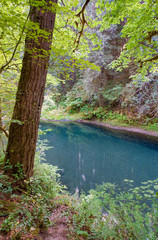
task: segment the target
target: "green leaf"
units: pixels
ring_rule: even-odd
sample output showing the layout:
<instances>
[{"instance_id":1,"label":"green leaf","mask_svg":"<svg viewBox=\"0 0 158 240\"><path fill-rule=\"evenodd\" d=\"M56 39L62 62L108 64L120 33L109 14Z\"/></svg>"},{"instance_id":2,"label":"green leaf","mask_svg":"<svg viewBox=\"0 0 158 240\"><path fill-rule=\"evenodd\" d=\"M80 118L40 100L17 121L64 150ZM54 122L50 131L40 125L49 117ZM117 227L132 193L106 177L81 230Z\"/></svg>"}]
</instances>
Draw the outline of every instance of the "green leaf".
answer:
<instances>
[{"instance_id":1,"label":"green leaf","mask_svg":"<svg viewBox=\"0 0 158 240\"><path fill-rule=\"evenodd\" d=\"M154 185L154 187L153 185L154 189L158 190L158 185Z\"/></svg>"}]
</instances>

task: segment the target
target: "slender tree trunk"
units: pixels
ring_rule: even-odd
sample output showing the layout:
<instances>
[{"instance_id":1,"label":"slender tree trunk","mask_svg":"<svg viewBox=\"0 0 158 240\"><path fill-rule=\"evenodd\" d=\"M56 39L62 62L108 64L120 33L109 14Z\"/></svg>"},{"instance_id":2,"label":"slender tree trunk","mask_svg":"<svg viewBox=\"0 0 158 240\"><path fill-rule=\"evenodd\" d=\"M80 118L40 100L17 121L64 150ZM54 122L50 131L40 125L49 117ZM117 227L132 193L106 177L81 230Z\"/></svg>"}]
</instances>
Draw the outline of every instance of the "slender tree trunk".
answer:
<instances>
[{"instance_id":1,"label":"slender tree trunk","mask_svg":"<svg viewBox=\"0 0 158 240\"><path fill-rule=\"evenodd\" d=\"M34 161L38 131L40 117L42 105L44 97L44 93L46 80L47 71L49 63L49 58L53 32L55 20L55 12L48 10L51 4L56 4L58 0L45 0L45 5L43 9L35 6L30 6L30 20L34 22L39 24L41 30L45 30L49 34L48 37L44 36L38 36L35 30L31 31L26 38L25 43L25 51L24 55L22 68L18 88L14 110L12 119L14 120L10 126L8 143L5 160L10 162L13 167L13 172L17 171L16 167L16 163L19 163L23 165L23 170L26 177L27 178L31 177L33 173ZM34 37L29 37L34 35Z\"/></svg>"}]
</instances>

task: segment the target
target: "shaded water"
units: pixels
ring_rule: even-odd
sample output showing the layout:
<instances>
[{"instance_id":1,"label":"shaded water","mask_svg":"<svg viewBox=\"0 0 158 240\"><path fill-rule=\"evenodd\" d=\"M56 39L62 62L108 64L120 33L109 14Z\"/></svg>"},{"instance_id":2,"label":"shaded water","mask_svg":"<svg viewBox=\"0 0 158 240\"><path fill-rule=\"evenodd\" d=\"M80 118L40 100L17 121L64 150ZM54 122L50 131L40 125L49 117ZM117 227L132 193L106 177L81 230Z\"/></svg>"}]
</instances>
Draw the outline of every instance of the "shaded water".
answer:
<instances>
[{"instance_id":1,"label":"shaded water","mask_svg":"<svg viewBox=\"0 0 158 240\"><path fill-rule=\"evenodd\" d=\"M135 184L139 185L141 182L158 178L158 145L150 142L143 142L143 140L133 137L129 137L122 135L115 134L100 127L90 125L81 123L64 122L46 123L40 125L40 129L44 130L49 129L46 135L40 136L40 139L48 139L48 145L54 147L46 152L46 159L49 164L55 165L60 168L61 182L67 186L69 191L73 193L77 189L87 192L89 189L94 188L96 184L101 184L104 182L114 183L120 186L124 185L122 180L127 179L134 180Z\"/></svg>"}]
</instances>

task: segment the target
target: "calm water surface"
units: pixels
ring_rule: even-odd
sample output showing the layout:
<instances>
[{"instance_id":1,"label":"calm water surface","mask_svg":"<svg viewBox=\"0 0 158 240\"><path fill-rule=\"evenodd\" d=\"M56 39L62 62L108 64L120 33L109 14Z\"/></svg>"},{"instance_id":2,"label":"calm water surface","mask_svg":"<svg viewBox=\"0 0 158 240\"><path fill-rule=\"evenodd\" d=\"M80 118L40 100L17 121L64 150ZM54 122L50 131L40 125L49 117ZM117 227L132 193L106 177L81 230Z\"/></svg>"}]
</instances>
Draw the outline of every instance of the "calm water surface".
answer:
<instances>
[{"instance_id":1,"label":"calm water surface","mask_svg":"<svg viewBox=\"0 0 158 240\"><path fill-rule=\"evenodd\" d=\"M104 128L81 123L63 122L58 123L41 124L40 129L44 130L49 129L46 135L40 136L40 139L48 139L48 145L54 147L46 151L46 159L49 164L56 165L60 169L61 179L62 183L66 185L69 191L73 193L77 189L87 192L90 188L95 188L96 184L100 184L106 182L114 183L120 186L123 186L123 180L126 179L134 180L135 185L139 185L143 181L150 180L158 178L158 144L145 142L137 138L114 134L104 129Z\"/></svg>"}]
</instances>

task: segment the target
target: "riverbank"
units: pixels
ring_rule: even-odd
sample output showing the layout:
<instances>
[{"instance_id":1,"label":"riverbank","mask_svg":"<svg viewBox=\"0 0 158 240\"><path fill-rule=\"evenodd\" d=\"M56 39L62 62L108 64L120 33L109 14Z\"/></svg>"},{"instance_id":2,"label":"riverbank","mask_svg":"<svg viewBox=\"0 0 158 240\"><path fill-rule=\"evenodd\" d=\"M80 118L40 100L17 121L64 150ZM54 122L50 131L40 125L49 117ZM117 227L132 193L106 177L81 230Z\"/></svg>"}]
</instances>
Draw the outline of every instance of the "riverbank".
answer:
<instances>
[{"instance_id":1,"label":"riverbank","mask_svg":"<svg viewBox=\"0 0 158 240\"><path fill-rule=\"evenodd\" d=\"M131 135L140 137L144 139L144 140L155 141L153 142L158 142L158 131L154 130L156 131L147 130L142 127L130 126L114 125L106 122L100 121L94 121L79 119L75 119L71 118L69 119L57 119L59 120L51 119L53 120L47 119L41 119L41 122L55 122L60 121L58 122L63 121L70 122L74 122L85 123L99 126L103 127L110 131L117 133L128 135Z\"/></svg>"},{"instance_id":2,"label":"riverbank","mask_svg":"<svg viewBox=\"0 0 158 240\"><path fill-rule=\"evenodd\" d=\"M132 116L128 116L124 114L116 112L110 111L102 112L98 109L95 110L95 113L89 112L84 112L70 113L62 107L58 107L60 108L55 108L50 111L51 110L43 110L42 113L41 117L41 121L75 121L91 123L104 126L105 127L112 129L123 131L130 131L137 132L141 134L149 135L158 137L158 120L157 118L153 119L137 119Z\"/></svg>"}]
</instances>

